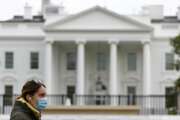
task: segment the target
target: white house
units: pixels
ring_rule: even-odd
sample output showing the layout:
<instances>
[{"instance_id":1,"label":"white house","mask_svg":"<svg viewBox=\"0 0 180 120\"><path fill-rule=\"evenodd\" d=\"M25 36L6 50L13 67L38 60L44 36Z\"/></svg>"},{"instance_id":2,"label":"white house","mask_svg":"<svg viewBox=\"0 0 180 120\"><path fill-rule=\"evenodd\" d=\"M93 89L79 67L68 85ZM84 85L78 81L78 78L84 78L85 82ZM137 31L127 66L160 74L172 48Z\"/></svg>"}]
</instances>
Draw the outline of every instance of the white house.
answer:
<instances>
[{"instance_id":1,"label":"white house","mask_svg":"<svg viewBox=\"0 0 180 120\"><path fill-rule=\"evenodd\" d=\"M178 34L180 30L180 8L177 12L177 16L163 16L163 6L159 5L154 5L143 7L141 15L122 15L105 8L98 6L91 8L76 14L69 14L65 11L63 6L58 6L54 5L48 0L42 0L42 9L40 14L36 16L32 15L30 6L26 5L25 8L24 16L14 16L14 18L4 21L0 21L0 94L20 94L22 85L28 80L35 79L40 79L46 83L48 95L67 95L71 98L73 94L80 95L127 95L131 94L140 95L164 95L171 91L175 81L179 74L172 65L176 58L176 57L172 52L172 48L170 45L170 39Z\"/></svg>"}]
</instances>

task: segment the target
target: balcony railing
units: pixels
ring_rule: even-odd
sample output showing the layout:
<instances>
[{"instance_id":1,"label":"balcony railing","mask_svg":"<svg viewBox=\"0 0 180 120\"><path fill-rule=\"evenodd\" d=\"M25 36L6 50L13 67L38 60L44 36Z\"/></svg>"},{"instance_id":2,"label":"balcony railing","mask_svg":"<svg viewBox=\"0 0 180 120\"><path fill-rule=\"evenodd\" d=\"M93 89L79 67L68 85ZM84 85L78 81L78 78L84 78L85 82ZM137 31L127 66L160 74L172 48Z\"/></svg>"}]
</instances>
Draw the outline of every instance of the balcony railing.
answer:
<instances>
[{"instance_id":1,"label":"balcony railing","mask_svg":"<svg viewBox=\"0 0 180 120\"><path fill-rule=\"evenodd\" d=\"M105 106L116 105L117 107L135 105L133 106L138 106L140 109L140 114L175 114L177 110L177 95L173 94L174 95L153 95L149 96L135 95L119 95L115 96L109 95L47 95L48 105L51 106L63 106L68 105L68 106L72 105L73 106L80 105L84 105L89 106L87 105ZM0 95L0 114L9 114L11 110L15 100L18 95Z\"/></svg>"}]
</instances>

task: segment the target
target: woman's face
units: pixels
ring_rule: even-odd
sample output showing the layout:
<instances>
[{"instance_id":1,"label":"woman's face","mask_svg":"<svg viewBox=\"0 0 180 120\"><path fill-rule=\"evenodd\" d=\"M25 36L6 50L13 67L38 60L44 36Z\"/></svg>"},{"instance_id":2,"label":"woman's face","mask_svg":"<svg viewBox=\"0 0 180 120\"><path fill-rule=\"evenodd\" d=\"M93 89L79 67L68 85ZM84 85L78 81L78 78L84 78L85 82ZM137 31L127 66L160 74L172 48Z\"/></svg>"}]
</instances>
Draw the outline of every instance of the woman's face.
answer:
<instances>
[{"instance_id":1,"label":"woman's face","mask_svg":"<svg viewBox=\"0 0 180 120\"><path fill-rule=\"evenodd\" d=\"M30 101L30 104L34 107L36 108L37 101L41 98L47 97L46 96L46 88L42 86L38 89L38 90L34 95Z\"/></svg>"}]
</instances>

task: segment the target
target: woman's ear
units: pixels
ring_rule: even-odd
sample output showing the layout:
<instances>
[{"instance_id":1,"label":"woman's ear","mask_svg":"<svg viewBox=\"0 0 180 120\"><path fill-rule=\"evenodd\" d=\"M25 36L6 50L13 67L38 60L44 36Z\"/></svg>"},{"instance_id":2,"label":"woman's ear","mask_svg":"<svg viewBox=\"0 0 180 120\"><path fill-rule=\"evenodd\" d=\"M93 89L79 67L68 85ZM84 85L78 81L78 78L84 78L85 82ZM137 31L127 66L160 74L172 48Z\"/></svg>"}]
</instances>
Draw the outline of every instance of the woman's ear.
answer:
<instances>
[{"instance_id":1,"label":"woman's ear","mask_svg":"<svg viewBox=\"0 0 180 120\"><path fill-rule=\"evenodd\" d=\"M28 102L32 100L32 98L29 94L28 96L27 94L26 99Z\"/></svg>"}]
</instances>

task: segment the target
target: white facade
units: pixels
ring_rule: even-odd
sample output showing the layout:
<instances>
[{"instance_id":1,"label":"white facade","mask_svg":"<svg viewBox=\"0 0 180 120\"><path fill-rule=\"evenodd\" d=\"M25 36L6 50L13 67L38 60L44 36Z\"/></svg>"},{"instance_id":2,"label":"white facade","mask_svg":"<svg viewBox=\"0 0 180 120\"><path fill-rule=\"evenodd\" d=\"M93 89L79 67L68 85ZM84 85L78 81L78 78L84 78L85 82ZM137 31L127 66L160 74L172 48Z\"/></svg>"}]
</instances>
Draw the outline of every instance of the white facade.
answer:
<instances>
[{"instance_id":1,"label":"white facade","mask_svg":"<svg viewBox=\"0 0 180 120\"><path fill-rule=\"evenodd\" d=\"M154 11L150 14L151 10L146 7L149 11L141 15L120 15L104 8L97 6L73 15L69 15L63 12L63 13L46 14L44 8L43 11L46 21L36 21L32 18L27 20L18 21L12 20L0 22L0 94L5 94L5 86L12 85L14 94L20 94L22 85L28 80L35 79L39 79L45 81L47 88L49 94L68 94L67 92L68 86L74 86L77 95L90 95L99 94L122 95L128 94L128 87L134 87L137 95L160 95L165 94L166 87L172 87L180 72L173 70L166 70L166 53L171 53L172 49L169 43L171 38L177 35L180 30L179 18L162 16L162 9L156 7L160 14L156 13L155 18L152 15ZM76 53L77 64L75 70L67 70L67 53ZM39 68L34 70L30 68L30 52L39 52ZM97 53L103 53L106 57L106 69L99 71L97 69ZM13 65L14 65L12 69L6 69L5 64L5 52L9 51L13 52L14 56ZM136 65L135 70L128 70L128 53L134 53L136 57ZM96 83L99 77L106 88L103 92L96 91ZM27 18L31 18L29 12ZM47 8L53 8L52 4L51 6ZM59 7L54 6L55 9Z\"/></svg>"}]
</instances>

